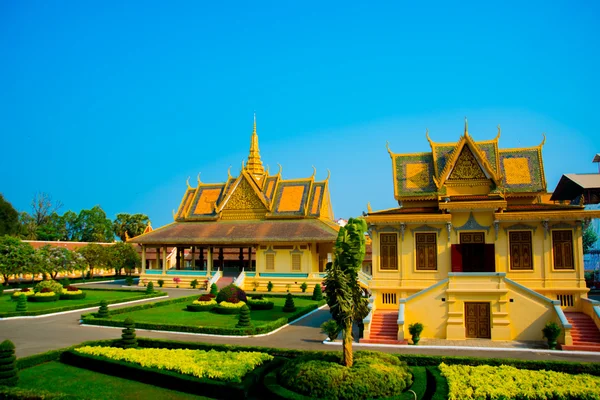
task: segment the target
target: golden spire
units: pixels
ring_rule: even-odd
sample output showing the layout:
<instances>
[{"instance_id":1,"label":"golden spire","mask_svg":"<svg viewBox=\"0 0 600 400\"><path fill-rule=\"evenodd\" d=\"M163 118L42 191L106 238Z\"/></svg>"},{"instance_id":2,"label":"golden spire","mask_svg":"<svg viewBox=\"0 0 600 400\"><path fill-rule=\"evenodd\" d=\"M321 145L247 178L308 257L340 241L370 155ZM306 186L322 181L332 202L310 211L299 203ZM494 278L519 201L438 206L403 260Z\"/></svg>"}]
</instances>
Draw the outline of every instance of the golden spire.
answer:
<instances>
[{"instance_id":1,"label":"golden spire","mask_svg":"<svg viewBox=\"0 0 600 400\"><path fill-rule=\"evenodd\" d=\"M466 115L465 117L465 122L464 133L465 137L469 135L468 130L468 121Z\"/></svg>"},{"instance_id":2,"label":"golden spire","mask_svg":"<svg viewBox=\"0 0 600 400\"><path fill-rule=\"evenodd\" d=\"M251 138L251 143L249 156L245 168L248 172L254 175L260 175L264 174L264 168L260 156L258 142L258 137L256 129L256 114L254 114L254 121L253 130Z\"/></svg>"}]
</instances>

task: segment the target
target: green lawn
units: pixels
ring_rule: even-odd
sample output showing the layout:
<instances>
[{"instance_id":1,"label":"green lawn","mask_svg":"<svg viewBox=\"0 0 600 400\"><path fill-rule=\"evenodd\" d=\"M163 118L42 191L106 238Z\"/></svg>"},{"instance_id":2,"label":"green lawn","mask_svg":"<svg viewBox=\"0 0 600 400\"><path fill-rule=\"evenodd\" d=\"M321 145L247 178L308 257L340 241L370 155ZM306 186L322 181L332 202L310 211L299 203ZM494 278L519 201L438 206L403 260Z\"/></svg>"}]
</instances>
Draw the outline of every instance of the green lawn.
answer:
<instances>
[{"instance_id":1,"label":"green lawn","mask_svg":"<svg viewBox=\"0 0 600 400\"><path fill-rule=\"evenodd\" d=\"M19 387L30 389L41 389L52 392L58 392L78 396L87 399L138 399L142 400L157 399L187 399L206 400L210 398L165 389L142 383L74 367L54 361L19 371Z\"/></svg>"},{"instance_id":2,"label":"green lawn","mask_svg":"<svg viewBox=\"0 0 600 400\"><path fill-rule=\"evenodd\" d=\"M86 293L85 299L75 300L59 300L55 302L35 302L27 301L27 311L47 311L49 314L54 309L66 307L80 308L84 308L96 305L102 300L106 300L109 302L124 302L132 299L139 298L145 294L144 290L138 291L102 291L81 289ZM10 312L15 312L17 303L11 299L11 294L4 294L0 299L0 314Z\"/></svg>"},{"instance_id":3,"label":"green lawn","mask_svg":"<svg viewBox=\"0 0 600 400\"><path fill-rule=\"evenodd\" d=\"M238 314L225 315L214 312L192 312L186 310L186 305L191 304L193 299L188 302L178 303L148 309L111 315L111 320L123 320L128 317L132 318L136 322L144 323L167 324L234 328L238 321ZM272 310L267 310L251 311L251 320L254 326L260 326L283 317L287 318L292 314L281 311L285 302L285 298L269 298L275 305ZM294 300L297 310L318 303L310 298L301 298L295 297Z\"/></svg>"}]
</instances>

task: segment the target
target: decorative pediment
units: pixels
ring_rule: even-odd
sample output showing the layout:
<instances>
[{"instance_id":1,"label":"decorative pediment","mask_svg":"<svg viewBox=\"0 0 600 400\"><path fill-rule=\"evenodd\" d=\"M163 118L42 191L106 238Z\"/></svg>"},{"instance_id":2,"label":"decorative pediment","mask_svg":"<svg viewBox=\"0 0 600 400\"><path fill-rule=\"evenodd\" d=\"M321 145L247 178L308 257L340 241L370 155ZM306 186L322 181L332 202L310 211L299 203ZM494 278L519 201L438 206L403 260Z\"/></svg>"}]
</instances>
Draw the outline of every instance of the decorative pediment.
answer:
<instances>
[{"instance_id":1,"label":"decorative pediment","mask_svg":"<svg viewBox=\"0 0 600 400\"><path fill-rule=\"evenodd\" d=\"M476 231L485 230L488 234L491 227L492 226L484 226L478 223L474 216L475 215L471 212L467 221L462 226L456 227L454 228L455 232L466 231Z\"/></svg>"},{"instance_id":2,"label":"decorative pediment","mask_svg":"<svg viewBox=\"0 0 600 400\"><path fill-rule=\"evenodd\" d=\"M438 237L442 230L442 228L437 228L427 225L422 225L418 227L413 229L410 229L411 232L413 237L415 236L415 233L422 232L436 232L436 237Z\"/></svg>"},{"instance_id":3,"label":"decorative pediment","mask_svg":"<svg viewBox=\"0 0 600 400\"><path fill-rule=\"evenodd\" d=\"M474 180L487 179L486 175L471 151L468 146L464 146L449 176L448 180Z\"/></svg>"},{"instance_id":4,"label":"decorative pediment","mask_svg":"<svg viewBox=\"0 0 600 400\"><path fill-rule=\"evenodd\" d=\"M231 193L227 196L219 207L219 211L222 219L254 219L263 218L268 210L264 202L256 191L246 177L242 175L238 180L237 184L233 187Z\"/></svg>"}]
</instances>

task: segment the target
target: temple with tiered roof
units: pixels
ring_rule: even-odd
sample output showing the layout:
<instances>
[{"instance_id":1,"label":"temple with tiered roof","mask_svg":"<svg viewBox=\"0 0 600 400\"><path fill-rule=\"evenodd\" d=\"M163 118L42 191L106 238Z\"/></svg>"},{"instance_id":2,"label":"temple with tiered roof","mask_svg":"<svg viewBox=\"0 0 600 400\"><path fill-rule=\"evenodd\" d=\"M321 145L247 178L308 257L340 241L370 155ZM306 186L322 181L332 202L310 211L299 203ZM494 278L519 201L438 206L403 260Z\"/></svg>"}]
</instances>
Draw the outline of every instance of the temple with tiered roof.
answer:
<instances>
[{"instance_id":1,"label":"temple with tiered roof","mask_svg":"<svg viewBox=\"0 0 600 400\"><path fill-rule=\"evenodd\" d=\"M321 283L326 262L330 261L334 242L337 236L338 225L334 222L329 191L329 177L320 181L316 179L316 169L310 177L299 179L283 179L281 169L274 175L264 168L260 155L255 117L248 159L244 162L238 176L232 176L229 169L227 180L222 183L203 183L198 175L196 188L188 183L178 209L174 214L174 222L129 240L142 246L142 281L162 279L167 286L188 285L192 279L216 281L222 276L233 276L237 284L247 289L265 290L270 280L276 291L299 291L302 283L313 284ZM230 255L237 254L237 260ZM155 257L147 257L151 253Z\"/></svg>"}]
</instances>

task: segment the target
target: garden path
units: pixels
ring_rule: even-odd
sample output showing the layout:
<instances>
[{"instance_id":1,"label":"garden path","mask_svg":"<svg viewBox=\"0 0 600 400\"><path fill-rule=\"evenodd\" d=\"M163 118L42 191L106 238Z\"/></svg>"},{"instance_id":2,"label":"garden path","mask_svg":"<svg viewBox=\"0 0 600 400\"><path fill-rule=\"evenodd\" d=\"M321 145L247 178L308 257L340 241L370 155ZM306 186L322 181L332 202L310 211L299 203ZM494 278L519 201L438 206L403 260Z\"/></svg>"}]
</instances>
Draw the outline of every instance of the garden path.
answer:
<instances>
[{"instance_id":1,"label":"garden path","mask_svg":"<svg viewBox=\"0 0 600 400\"><path fill-rule=\"evenodd\" d=\"M4 320L0 320L0 340L9 339L15 343L17 356L22 357L65 347L89 340L111 339L120 337L120 329L97 327L83 327L79 325L80 311L45 318ZM325 335L320 333L319 326L331 316L326 307L269 336L242 338L182 334L176 333L138 331L138 336L220 344L228 344L316 350L341 350L338 346L321 344ZM557 351L551 352L543 350L524 352L514 348L507 348L490 352L479 349L464 347L465 343L457 343L449 341L436 341L437 348L428 348L419 346L403 347L372 347L356 344L354 349L377 350L392 353L419 354L454 356L495 357L525 359L589 362L600 362L600 353L576 354ZM178 289L164 289L172 298L192 295L195 291ZM478 347L492 347L494 342L485 343L478 341ZM100 287L115 287L115 285L93 285Z\"/></svg>"}]
</instances>

